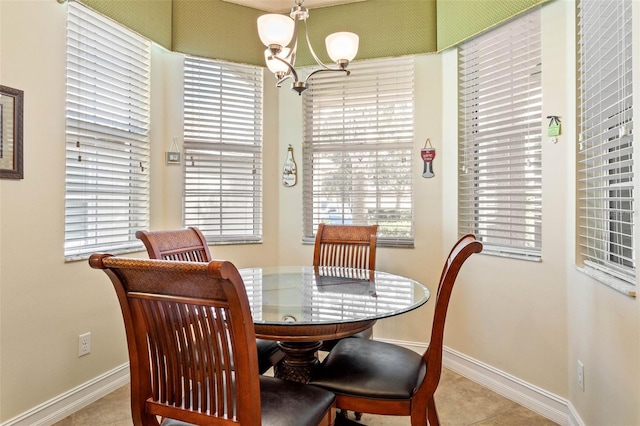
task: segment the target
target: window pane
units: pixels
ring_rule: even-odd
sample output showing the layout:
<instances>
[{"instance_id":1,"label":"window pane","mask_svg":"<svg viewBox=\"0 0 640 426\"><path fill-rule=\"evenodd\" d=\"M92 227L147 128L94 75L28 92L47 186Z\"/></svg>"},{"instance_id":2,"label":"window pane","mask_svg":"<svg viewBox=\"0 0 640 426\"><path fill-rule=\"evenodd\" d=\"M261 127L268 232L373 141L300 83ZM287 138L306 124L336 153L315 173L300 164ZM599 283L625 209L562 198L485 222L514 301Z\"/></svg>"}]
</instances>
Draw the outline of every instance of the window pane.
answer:
<instances>
[{"instance_id":1,"label":"window pane","mask_svg":"<svg viewBox=\"0 0 640 426\"><path fill-rule=\"evenodd\" d=\"M378 245L412 245L413 239L412 157L414 117L414 71L413 58L396 58L392 60L378 60L350 64L351 75L347 77L341 73L321 73L316 75L304 95L304 203L304 237L312 240L319 223L369 225L378 224Z\"/></svg>"},{"instance_id":2,"label":"window pane","mask_svg":"<svg viewBox=\"0 0 640 426\"><path fill-rule=\"evenodd\" d=\"M579 58L579 157L579 229L580 251L582 263L635 285L635 262L633 234L633 134L632 83L632 1L582 0L578 4Z\"/></svg>"},{"instance_id":3,"label":"window pane","mask_svg":"<svg viewBox=\"0 0 640 426\"><path fill-rule=\"evenodd\" d=\"M262 241L262 69L258 67L243 66L200 58L186 57L184 79L184 126L185 178L184 218L185 226L198 226L210 243L237 243Z\"/></svg>"},{"instance_id":4,"label":"window pane","mask_svg":"<svg viewBox=\"0 0 640 426\"><path fill-rule=\"evenodd\" d=\"M70 260L86 258L97 250L118 253L140 250L143 246L135 237L136 230L149 228L149 128L150 44L134 33L75 2L68 4L67 67L65 234L65 257Z\"/></svg>"},{"instance_id":5,"label":"window pane","mask_svg":"<svg viewBox=\"0 0 640 426\"><path fill-rule=\"evenodd\" d=\"M542 185L541 165L542 121L540 11L536 10L463 44L459 50L459 101L460 107L459 140L459 234L475 234L485 245L485 253L519 257L537 260L541 257Z\"/></svg>"}]
</instances>

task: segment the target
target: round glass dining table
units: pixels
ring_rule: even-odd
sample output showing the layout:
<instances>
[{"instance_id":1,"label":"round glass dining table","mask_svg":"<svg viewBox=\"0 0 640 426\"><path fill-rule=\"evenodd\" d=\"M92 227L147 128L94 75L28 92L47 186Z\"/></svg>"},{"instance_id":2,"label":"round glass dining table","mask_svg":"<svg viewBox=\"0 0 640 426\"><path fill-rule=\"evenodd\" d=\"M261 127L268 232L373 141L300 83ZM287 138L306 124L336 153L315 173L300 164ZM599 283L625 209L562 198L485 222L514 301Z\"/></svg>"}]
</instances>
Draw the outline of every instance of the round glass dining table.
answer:
<instances>
[{"instance_id":1,"label":"round glass dining table","mask_svg":"<svg viewBox=\"0 0 640 426\"><path fill-rule=\"evenodd\" d=\"M274 367L275 377L302 382L308 381L312 369L318 362L317 353L323 341L349 336L370 328L379 319L395 316L415 309L426 303L430 296L428 288L415 280L383 271L338 267L283 266L244 268L239 270L244 282L251 309L257 338L276 340L285 355L282 361Z\"/></svg>"}]
</instances>

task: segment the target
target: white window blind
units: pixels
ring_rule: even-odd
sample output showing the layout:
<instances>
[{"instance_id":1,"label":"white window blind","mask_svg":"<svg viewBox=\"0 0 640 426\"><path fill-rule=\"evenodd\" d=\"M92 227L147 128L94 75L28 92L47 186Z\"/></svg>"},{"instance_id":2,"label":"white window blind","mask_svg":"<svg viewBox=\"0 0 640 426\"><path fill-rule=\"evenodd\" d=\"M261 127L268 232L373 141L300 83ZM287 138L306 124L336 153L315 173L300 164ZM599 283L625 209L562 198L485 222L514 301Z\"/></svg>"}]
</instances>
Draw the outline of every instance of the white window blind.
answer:
<instances>
[{"instance_id":1,"label":"white window blind","mask_svg":"<svg viewBox=\"0 0 640 426\"><path fill-rule=\"evenodd\" d=\"M541 60L540 13L538 9L463 44L459 50L459 231L461 235L471 233L484 243L484 253L535 260L541 259L542 192L541 159L542 128Z\"/></svg>"},{"instance_id":2,"label":"white window blind","mask_svg":"<svg viewBox=\"0 0 640 426\"><path fill-rule=\"evenodd\" d=\"M67 60L65 237L64 252L68 260L85 258L97 251L116 253L139 250L143 247L133 234L139 229L148 228L149 219L149 129L150 43L132 32L75 2L69 2L68 7Z\"/></svg>"},{"instance_id":3,"label":"white window blind","mask_svg":"<svg viewBox=\"0 0 640 426\"><path fill-rule=\"evenodd\" d=\"M263 70L259 67L236 65L202 58L186 57L184 68L184 149L185 155L184 206L184 226L196 226L201 230L210 243L248 243L262 241L262 146Z\"/></svg>"},{"instance_id":4,"label":"white window blind","mask_svg":"<svg viewBox=\"0 0 640 426\"><path fill-rule=\"evenodd\" d=\"M579 231L580 251L584 264L631 284L635 284L635 263L633 231L633 200L632 45L632 0L581 0L578 7L579 61Z\"/></svg>"},{"instance_id":5,"label":"white window blind","mask_svg":"<svg viewBox=\"0 0 640 426\"><path fill-rule=\"evenodd\" d=\"M414 119L414 59L408 57L354 63L350 65L350 77L340 73L321 73L316 75L304 95L304 141L303 146L304 176L304 238L312 241L319 223L369 225L378 223L378 245L413 245L412 155Z\"/></svg>"}]
</instances>

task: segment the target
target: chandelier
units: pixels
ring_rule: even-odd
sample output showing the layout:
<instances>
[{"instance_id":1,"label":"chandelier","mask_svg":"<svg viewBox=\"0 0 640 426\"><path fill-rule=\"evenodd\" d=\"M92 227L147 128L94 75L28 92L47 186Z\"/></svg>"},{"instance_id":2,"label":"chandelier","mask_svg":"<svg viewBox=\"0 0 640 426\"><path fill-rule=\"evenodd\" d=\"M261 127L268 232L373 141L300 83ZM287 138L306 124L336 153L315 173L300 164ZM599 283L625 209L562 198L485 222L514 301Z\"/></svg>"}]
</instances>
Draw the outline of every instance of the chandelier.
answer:
<instances>
[{"instance_id":1,"label":"chandelier","mask_svg":"<svg viewBox=\"0 0 640 426\"><path fill-rule=\"evenodd\" d=\"M335 62L336 66L327 66L316 55L311 45L307 27L308 9L302 6L303 0L295 0L296 6L291 8L289 16L278 14L268 14L260 16L257 21L259 37L262 42L267 48L265 52L265 59L267 67L277 78L276 86L281 87L282 82L291 77L293 80L292 89L300 95L308 88L307 81L314 75L320 72L329 71L345 72L349 76L348 65L356 55L358 49L359 39L358 35L350 32L337 32L327 36L325 42L328 55ZM304 21L307 44L311 53L317 64L321 67L309 73L305 79L301 81L295 68L295 63L300 21Z\"/></svg>"}]
</instances>

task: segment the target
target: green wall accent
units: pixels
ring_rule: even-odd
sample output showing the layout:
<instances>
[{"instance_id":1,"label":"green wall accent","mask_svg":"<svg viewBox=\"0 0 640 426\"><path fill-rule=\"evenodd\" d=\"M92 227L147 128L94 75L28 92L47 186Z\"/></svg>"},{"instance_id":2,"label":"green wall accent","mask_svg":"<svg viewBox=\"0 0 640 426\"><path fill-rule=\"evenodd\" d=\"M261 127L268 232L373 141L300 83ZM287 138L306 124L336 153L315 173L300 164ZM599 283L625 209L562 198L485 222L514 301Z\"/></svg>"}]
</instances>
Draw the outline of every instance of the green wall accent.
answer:
<instances>
[{"instance_id":1,"label":"green wall accent","mask_svg":"<svg viewBox=\"0 0 640 426\"><path fill-rule=\"evenodd\" d=\"M308 22L309 35L314 49L321 60L329 62L324 43L325 36L337 31L349 31L357 33L360 37L359 59L417 54L436 51L436 36L435 25L426 25L425 22L436 22L436 0L368 0L363 2L310 10ZM194 55L264 66L264 47L260 42L257 31L257 18L266 12L229 3L219 0L174 0L173 13L173 50ZM304 25L300 29L296 66L316 64L306 46Z\"/></svg>"},{"instance_id":2,"label":"green wall accent","mask_svg":"<svg viewBox=\"0 0 640 426\"><path fill-rule=\"evenodd\" d=\"M307 24L312 46L319 58L329 65L331 61L326 53L325 39L329 34L339 31L350 31L359 35L360 43L356 60L436 52L436 0L368 0L366 1L315 9L311 9ZM299 37L296 65L311 65L316 64L307 48L302 25Z\"/></svg>"},{"instance_id":3,"label":"green wall accent","mask_svg":"<svg viewBox=\"0 0 640 426\"><path fill-rule=\"evenodd\" d=\"M325 36L337 31L351 31L360 35L360 46L356 60L440 52L507 20L520 13L549 0L366 0L361 2L311 9L308 21L309 34L313 48L323 62L330 64L324 44ZM170 50L187 54L255 65L264 66L264 47L259 40L256 23L257 18L267 12L219 0L79 0L87 5L136 31ZM314 65L314 61L307 47L302 26L299 35L297 66Z\"/></svg>"},{"instance_id":4,"label":"green wall accent","mask_svg":"<svg viewBox=\"0 0 640 426\"><path fill-rule=\"evenodd\" d=\"M548 0L437 0L437 48L439 52L460 43L521 13Z\"/></svg>"},{"instance_id":5,"label":"green wall accent","mask_svg":"<svg viewBox=\"0 0 640 426\"><path fill-rule=\"evenodd\" d=\"M257 18L265 12L217 0L173 0L173 50L177 52L242 63L264 66L264 48L259 39L256 22Z\"/></svg>"},{"instance_id":6,"label":"green wall accent","mask_svg":"<svg viewBox=\"0 0 640 426\"><path fill-rule=\"evenodd\" d=\"M124 25L149 39L170 50L171 50L172 28L172 0L146 0L142 1L122 0L79 0L84 4Z\"/></svg>"}]
</instances>

